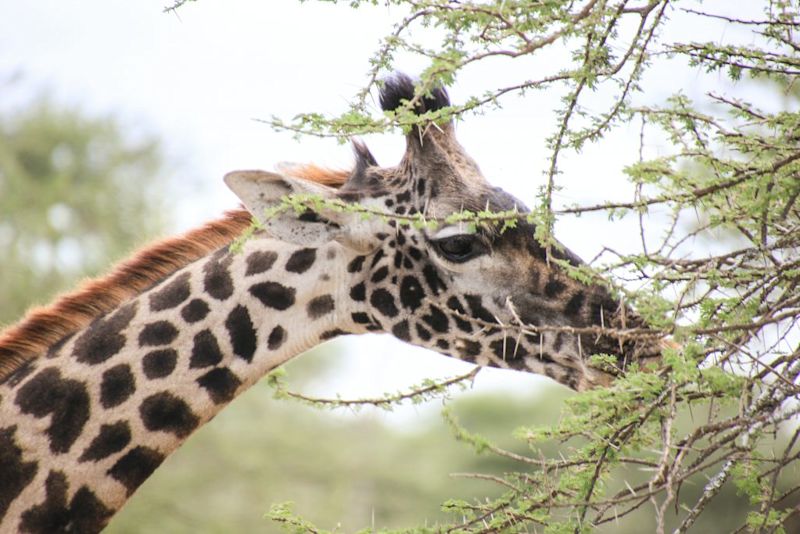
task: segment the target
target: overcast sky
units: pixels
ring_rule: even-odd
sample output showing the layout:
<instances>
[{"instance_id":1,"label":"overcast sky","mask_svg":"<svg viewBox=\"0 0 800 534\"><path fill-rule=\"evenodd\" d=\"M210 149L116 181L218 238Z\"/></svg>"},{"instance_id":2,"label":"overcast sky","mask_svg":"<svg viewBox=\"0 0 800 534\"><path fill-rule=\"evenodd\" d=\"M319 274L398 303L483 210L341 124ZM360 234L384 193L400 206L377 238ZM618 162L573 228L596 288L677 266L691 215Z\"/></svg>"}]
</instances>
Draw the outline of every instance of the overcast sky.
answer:
<instances>
[{"instance_id":1,"label":"overcast sky","mask_svg":"<svg viewBox=\"0 0 800 534\"><path fill-rule=\"evenodd\" d=\"M76 105L92 114L114 114L135 134L152 133L164 139L170 160L177 169L177 182L163 189L174 198L176 229L181 230L213 217L238 203L220 179L230 169L271 168L279 161L309 161L336 166L350 165L350 149L331 140L305 139L299 142L252 119L277 115L287 118L304 111L340 112L365 80L369 57L400 13L396 8L378 7L351 10L346 7L292 0L254 1L198 0L171 14L164 14L160 3L129 0L35 1L0 0L0 96L0 106L18 105L20 101L44 92L60 103ZM479 163L488 179L532 205L547 164L546 137L554 131L553 110L559 105L559 92L552 90L530 94L526 100L508 99L501 108L458 124L460 141ZM627 198L631 191L621 172L622 164L633 161L638 150L638 124L618 129L601 144L565 159L559 204L594 203L610 198ZM347 351L357 355L358 380L332 384L345 396L392 389L430 377L465 371L448 363L448 359L371 336L347 344ZM559 221L558 239L585 258L592 258L603 244L630 251L638 241L636 228L607 222L604 215ZM537 64L506 63L467 72L450 91L453 101L492 88L497 81ZM692 96L708 90L697 71L676 69L648 82L646 94L653 103L680 89ZM394 165L402 155L405 140L398 133L366 139L381 165ZM534 388L544 379L497 371L480 374L478 387ZM413 74L426 65L416 58L400 57L398 67ZM711 24L702 27L704 38L726 39L724 26ZM650 155L663 148L654 140L645 147ZM558 50L537 65L560 61ZM2 82L21 72L22 81L11 85ZM679 26L673 30L691 36L693 28Z\"/></svg>"}]
</instances>

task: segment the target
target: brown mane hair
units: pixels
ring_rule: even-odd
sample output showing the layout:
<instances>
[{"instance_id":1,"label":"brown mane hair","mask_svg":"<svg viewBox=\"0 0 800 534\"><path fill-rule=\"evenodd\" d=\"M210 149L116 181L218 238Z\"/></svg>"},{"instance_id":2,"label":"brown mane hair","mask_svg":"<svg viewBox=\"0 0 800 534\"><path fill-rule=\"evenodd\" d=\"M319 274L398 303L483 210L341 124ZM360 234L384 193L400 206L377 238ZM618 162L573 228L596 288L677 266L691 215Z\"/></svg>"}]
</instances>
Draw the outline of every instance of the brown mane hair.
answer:
<instances>
[{"instance_id":1,"label":"brown mane hair","mask_svg":"<svg viewBox=\"0 0 800 534\"><path fill-rule=\"evenodd\" d=\"M144 248L114 267L108 274L85 282L76 290L61 296L48 305L32 309L17 323L0 332L0 383L31 360L40 356L60 340L85 328L96 318L106 314L179 269L228 244L250 226L251 216L246 210L240 209L227 212L224 216L180 236L164 239ZM313 165L292 168L292 175L323 184L339 187L346 181L349 173L324 169Z\"/></svg>"},{"instance_id":2,"label":"brown mane hair","mask_svg":"<svg viewBox=\"0 0 800 534\"><path fill-rule=\"evenodd\" d=\"M281 166L280 171L291 176L315 182L324 185L339 188L345 183L352 173L350 170L332 169L322 167L312 164L285 164Z\"/></svg>"}]
</instances>

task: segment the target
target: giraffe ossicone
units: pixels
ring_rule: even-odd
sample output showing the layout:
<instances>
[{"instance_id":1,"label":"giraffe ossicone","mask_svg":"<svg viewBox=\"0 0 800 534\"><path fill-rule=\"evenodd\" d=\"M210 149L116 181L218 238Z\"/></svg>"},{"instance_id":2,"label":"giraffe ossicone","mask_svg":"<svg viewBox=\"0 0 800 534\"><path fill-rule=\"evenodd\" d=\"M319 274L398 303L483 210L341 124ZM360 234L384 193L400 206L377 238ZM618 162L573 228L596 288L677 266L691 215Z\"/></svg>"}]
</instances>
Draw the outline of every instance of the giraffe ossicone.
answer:
<instances>
[{"instance_id":1,"label":"giraffe ossicone","mask_svg":"<svg viewBox=\"0 0 800 534\"><path fill-rule=\"evenodd\" d=\"M329 171L312 166L281 166L277 172L241 171L228 174L225 180L262 225L235 253L229 247L248 227L251 215L241 209L183 236L148 247L107 275L37 311L0 334L0 532L98 532L172 451L234 398L268 372L317 343L342 334L388 332L402 340L478 364L540 373L576 390L609 384L614 376L589 364L591 354L615 355L619 371L631 362L658 361L662 345L657 336L619 337L613 329L647 328L634 312L614 300L603 284L587 285L567 275L536 240L533 225L523 220L503 233L487 224L469 232L459 223L433 228L399 224L393 217L364 217L349 210L283 210L271 219L262 216L289 194L311 194L332 202L352 202L399 218L419 215L441 219L461 210L528 211L518 199L490 185L457 141L452 123L442 123L410 131L403 160L395 167L381 168L364 145L355 142L356 163L350 172ZM415 98L413 81L404 75L389 78L381 91L381 105L388 112ZM450 104L445 90L437 89L419 99L415 110L421 114ZM553 249L555 257L578 267L583 262L566 249Z\"/></svg>"}]
</instances>

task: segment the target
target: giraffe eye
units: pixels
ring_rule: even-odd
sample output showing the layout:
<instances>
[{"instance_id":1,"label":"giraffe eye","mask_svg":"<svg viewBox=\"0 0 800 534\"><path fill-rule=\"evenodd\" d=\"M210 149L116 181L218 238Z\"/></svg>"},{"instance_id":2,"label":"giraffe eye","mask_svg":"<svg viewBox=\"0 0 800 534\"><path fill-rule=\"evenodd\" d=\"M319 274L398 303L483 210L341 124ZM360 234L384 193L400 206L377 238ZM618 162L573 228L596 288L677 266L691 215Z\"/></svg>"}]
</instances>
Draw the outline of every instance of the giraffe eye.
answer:
<instances>
[{"instance_id":1,"label":"giraffe eye","mask_svg":"<svg viewBox=\"0 0 800 534\"><path fill-rule=\"evenodd\" d=\"M475 234L459 234L432 241L435 250L446 260L456 263L461 263L480 255L486 251L486 247Z\"/></svg>"}]
</instances>

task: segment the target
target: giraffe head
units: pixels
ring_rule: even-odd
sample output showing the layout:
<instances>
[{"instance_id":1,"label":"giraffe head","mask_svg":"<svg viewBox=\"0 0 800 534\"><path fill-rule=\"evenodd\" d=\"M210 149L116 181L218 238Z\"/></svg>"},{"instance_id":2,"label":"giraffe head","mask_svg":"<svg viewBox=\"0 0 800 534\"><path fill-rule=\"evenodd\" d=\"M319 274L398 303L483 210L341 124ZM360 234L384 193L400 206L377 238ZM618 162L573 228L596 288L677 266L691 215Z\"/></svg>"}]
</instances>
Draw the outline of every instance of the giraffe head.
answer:
<instances>
[{"instance_id":1,"label":"giraffe head","mask_svg":"<svg viewBox=\"0 0 800 534\"><path fill-rule=\"evenodd\" d=\"M406 153L397 167L380 167L364 144L354 143L356 162L351 172L323 172L313 167L282 166L278 173L239 171L228 174L225 180L272 237L306 247L322 247L334 242L343 249L349 275L349 332L386 331L405 341L479 364L524 370L546 375L576 390L609 383L613 375L590 365L589 356L600 353L616 356L618 370L630 363L660 356L661 343L653 337L626 340L603 330L642 327L644 322L631 310L614 299L603 283L585 284L568 275L562 263L580 267L584 262L562 245L545 250L534 235L535 227L521 218L516 227L502 231L486 224L471 232L463 222L423 229L399 223L399 219L421 213L432 219L443 219L454 212L484 210L529 212L523 203L501 189L490 185L475 162L457 142L452 122L416 127L407 136ZM289 194L309 194L332 201L355 203L372 211L391 214L391 218L331 209L330 204L300 213L290 209L266 220L263 215ZM414 97L414 82L402 74L386 81L379 98L383 109L390 112ZM417 104L416 113L434 111L450 104L445 90L436 89Z\"/></svg>"}]
</instances>

